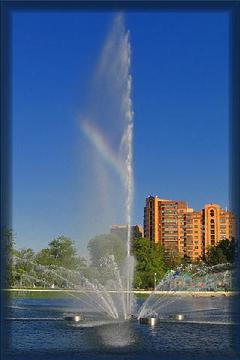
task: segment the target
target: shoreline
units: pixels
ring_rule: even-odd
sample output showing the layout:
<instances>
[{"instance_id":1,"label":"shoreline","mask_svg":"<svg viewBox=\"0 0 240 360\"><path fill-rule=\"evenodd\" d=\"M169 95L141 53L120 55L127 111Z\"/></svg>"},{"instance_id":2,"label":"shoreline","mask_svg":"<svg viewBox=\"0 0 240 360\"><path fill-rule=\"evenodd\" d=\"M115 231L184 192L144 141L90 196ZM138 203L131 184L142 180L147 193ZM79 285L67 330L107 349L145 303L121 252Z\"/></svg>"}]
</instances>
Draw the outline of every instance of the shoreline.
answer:
<instances>
[{"instance_id":1,"label":"shoreline","mask_svg":"<svg viewBox=\"0 0 240 360\"><path fill-rule=\"evenodd\" d=\"M212 297L227 296L235 296L240 293L236 291L167 291L135 290L131 290L130 292L135 294L144 295L156 294L157 295L181 296L204 297L208 297L208 296ZM94 293L94 291L86 291L75 289L32 289L26 288L16 289L12 289L3 289L4 292L11 293L18 293L22 294L24 293L28 294L33 293L40 295L39 293L51 293L51 295L62 293L64 294L76 292L74 293ZM109 290L108 293L117 293L119 292L128 293L127 289L123 291Z\"/></svg>"}]
</instances>

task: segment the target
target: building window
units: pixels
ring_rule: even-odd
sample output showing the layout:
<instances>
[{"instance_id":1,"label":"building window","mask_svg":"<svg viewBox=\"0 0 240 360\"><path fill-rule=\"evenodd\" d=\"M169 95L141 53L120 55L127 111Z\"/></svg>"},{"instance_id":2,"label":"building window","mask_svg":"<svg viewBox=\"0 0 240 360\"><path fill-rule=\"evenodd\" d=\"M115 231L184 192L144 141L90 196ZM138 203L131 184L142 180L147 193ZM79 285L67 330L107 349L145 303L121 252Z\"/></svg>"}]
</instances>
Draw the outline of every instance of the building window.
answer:
<instances>
[{"instance_id":1,"label":"building window","mask_svg":"<svg viewBox=\"0 0 240 360\"><path fill-rule=\"evenodd\" d=\"M210 216L213 217L214 215L214 210L212 210L214 209L210 210Z\"/></svg>"}]
</instances>

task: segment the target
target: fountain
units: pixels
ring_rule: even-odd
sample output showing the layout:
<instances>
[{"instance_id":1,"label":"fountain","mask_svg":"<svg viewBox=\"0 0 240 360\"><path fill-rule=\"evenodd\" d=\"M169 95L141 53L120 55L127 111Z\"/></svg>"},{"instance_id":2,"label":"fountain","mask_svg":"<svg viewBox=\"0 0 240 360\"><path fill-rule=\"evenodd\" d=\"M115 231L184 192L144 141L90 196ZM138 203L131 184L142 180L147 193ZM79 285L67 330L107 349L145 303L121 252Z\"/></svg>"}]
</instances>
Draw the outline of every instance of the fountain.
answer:
<instances>
[{"instance_id":1,"label":"fountain","mask_svg":"<svg viewBox=\"0 0 240 360\"><path fill-rule=\"evenodd\" d=\"M152 326L165 321L170 322L184 322L194 320L194 315L198 320L202 316L208 316L210 311L222 311L227 312L227 308L223 308L208 296L197 302L194 296L203 292L210 293L214 291L231 289L231 283L232 271L228 265L210 267L195 265L182 266L167 273L146 301L138 308L132 289L134 266L134 260L131 254L131 215L133 195L132 147L133 129L133 114L131 97L132 83L130 72L130 63L131 53L129 38L129 33L125 31L122 15L118 15L115 19L112 30L103 50L95 75L94 94L90 109L85 114L80 116L80 121L82 133L97 157L97 161L91 164L96 167L101 165L102 175L111 170L110 181L106 184L117 193L127 232L125 245L126 249L126 258L121 263L117 262L113 253L102 257L100 262L92 268L90 274L84 271L69 270L58 266L46 266L40 265L23 258L14 257L12 261L32 263L32 270L22 276L26 283L36 283L50 288L53 283L59 288L68 289L68 295L78 303L77 309L63 313L63 318L66 322L80 326L95 326L100 323L105 324L120 322L130 320ZM107 205L107 216L103 209L101 214L106 223L113 211L113 206ZM100 185L98 189L101 193L102 189Z\"/></svg>"},{"instance_id":2,"label":"fountain","mask_svg":"<svg viewBox=\"0 0 240 360\"><path fill-rule=\"evenodd\" d=\"M38 284L44 284L47 288L51 288L52 283L56 284L58 288L62 288L69 289L66 294L79 302L79 308L78 312L81 310L86 313L94 313L96 317L104 317L114 320L125 320L129 318L131 314L129 309L127 308L128 304L127 301L130 301L129 305L133 306L133 296L129 297L130 291L123 286L127 283L125 276L124 278L125 273L120 272L119 268L113 256L108 256L102 259L100 266L97 270L99 278L90 279L80 271L71 270L58 266L50 266L42 265L32 262L28 259L20 258L14 255L13 260L14 263L31 265L32 269L29 273L21 275L22 279L25 279L25 283L32 283L33 281ZM110 278L104 278L104 274L111 274ZM133 269L129 268L127 272L132 274ZM71 319L75 321L74 315L70 314Z\"/></svg>"},{"instance_id":3,"label":"fountain","mask_svg":"<svg viewBox=\"0 0 240 360\"><path fill-rule=\"evenodd\" d=\"M78 183L81 190L81 202L83 209L80 213L83 218L81 228L86 219L87 227L94 228L94 234L100 233L99 229L108 227L117 222L126 224L127 234L125 241L125 260L119 261L113 252L102 256L98 263L81 270L71 270L55 265L40 265L26 258L13 257L13 263L25 263L19 269L29 269L20 273L19 282L20 288L29 287L32 297L32 290L41 291L41 287L50 292L55 290L54 296L38 298L34 294L33 298L21 296L11 298L11 304L6 310L7 326L4 330L11 338L10 349L13 353L13 358L23 358L30 359L37 356L44 358L56 358L71 359L80 357L89 359L98 356L103 359L147 358L154 359L175 353L187 351L186 356L200 354L203 349L210 355L218 351L222 354L230 348L232 354L232 343L229 333L233 326L229 313L229 298L215 295L218 292L232 289L231 280L234 276L234 272L229 265L210 267L195 265L183 266L168 272L145 301L135 298L132 288L134 268L134 260L131 254L131 213L133 194L132 148L133 124L133 115L131 97L130 52L129 34L124 29L122 16L118 15L114 21L113 28L103 50L102 55L94 75L94 90L90 92L93 96L85 113L79 116L83 147L90 151L82 152L86 166L79 166L83 171L83 178L88 171L92 175L85 178L86 189L82 188L82 183ZM62 289L69 299L58 298L55 294ZM91 165L94 171L89 171Z\"/></svg>"},{"instance_id":4,"label":"fountain","mask_svg":"<svg viewBox=\"0 0 240 360\"><path fill-rule=\"evenodd\" d=\"M160 322L189 321L209 319L209 314L216 318L226 320L227 313L229 312L228 305L223 306L217 301L215 294L231 290L231 283L234 276L234 272L230 264L226 264L209 267L196 265L181 266L174 270L168 272L159 283L149 297L145 300L140 308L134 305L134 297L132 293L130 298L131 314L127 306L127 301L128 290L124 288L125 279L122 274L113 256L108 256L102 260L101 267L97 269L99 273L99 278L89 279L83 272L70 270L57 266L44 266L31 262L32 268L30 273L22 275L27 281L41 283L50 288L53 281L59 288L63 283L65 289L69 289L66 294L78 302L76 310L64 315L64 319L73 323L90 323L97 320L104 320L105 323L127 320L138 320L140 324L147 324L153 326ZM14 256L14 262L27 262L29 266L29 260ZM197 294L201 295L201 301L196 301ZM110 274L110 278L108 277L104 280L103 274ZM219 317L219 310L221 313Z\"/></svg>"},{"instance_id":5,"label":"fountain","mask_svg":"<svg viewBox=\"0 0 240 360\"><path fill-rule=\"evenodd\" d=\"M98 92L94 95L95 102L91 102L90 110L80 117L81 129L91 146L103 161L102 166L110 167L117 176L115 190L120 193L119 199L124 198L123 205L124 221L127 227L126 250L126 258L121 264L117 263L114 254L102 257L101 261L94 271L94 276L79 271L75 271L55 266L45 266L31 263L33 270L26 274L21 275L30 282L35 282L51 287L52 282L60 287L71 288L67 293L81 304L76 312L64 316L65 320L81 324L83 318L82 313L88 320L89 314L95 314L95 318L105 317L109 320L118 321L133 319L138 319L141 324L156 325L160 320L181 321L188 319L189 313L202 310L195 307L193 297L189 300L181 291L186 291L189 295L193 292L226 289L230 288L231 270L226 268L218 267L209 268L190 265L184 268L180 267L174 271L170 271L160 282L154 291L138 310L133 308L136 304L132 291L134 260L131 254L131 216L133 193L132 147L133 127L133 114L131 96L132 82L130 72L130 50L129 33L124 30L123 15L118 15L114 22L113 28L103 50L96 72L96 79ZM208 304L204 304L204 310L212 309ZM26 261L15 256L14 261ZM102 103L107 106L100 106ZM96 104L96 109L92 104Z\"/></svg>"}]
</instances>

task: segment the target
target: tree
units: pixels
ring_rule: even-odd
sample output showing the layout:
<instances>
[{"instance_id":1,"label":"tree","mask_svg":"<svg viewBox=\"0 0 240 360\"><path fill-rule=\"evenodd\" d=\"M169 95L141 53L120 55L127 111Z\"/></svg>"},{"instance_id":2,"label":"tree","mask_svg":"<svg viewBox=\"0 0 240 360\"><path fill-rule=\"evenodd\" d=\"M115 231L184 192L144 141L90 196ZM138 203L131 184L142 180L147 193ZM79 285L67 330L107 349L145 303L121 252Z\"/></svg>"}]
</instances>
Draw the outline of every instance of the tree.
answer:
<instances>
[{"instance_id":1,"label":"tree","mask_svg":"<svg viewBox=\"0 0 240 360\"><path fill-rule=\"evenodd\" d=\"M214 246L210 247L207 253L205 260L206 263L211 266L219 264L226 263L227 261L227 260L221 248L217 246Z\"/></svg>"},{"instance_id":2,"label":"tree","mask_svg":"<svg viewBox=\"0 0 240 360\"><path fill-rule=\"evenodd\" d=\"M86 260L78 255L73 240L67 237L63 236L59 236L50 242L47 248L42 249L36 256L36 262L41 265L48 266L54 265L64 267L71 270L76 270L86 266Z\"/></svg>"},{"instance_id":3,"label":"tree","mask_svg":"<svg viewBox=\"0 0 240 360\"><path fill-rule=\"evenodd\" d=\"M30 248L24 248L18 251L13 262L13 266L12 268L14 276L14 286L18 285L23 286L27 286L32 285L37 275L34 268L35 266L35 255L34 251Z\"/></svg>"},{"instance_id":4,"label":"tree","mask_svg":"<svg viewBox=\"0 0 240 360\"><path fill-rule=\"evenodd\" d=\"M43 249L39 251L36 255L36 263L40 264L41 265L46 265L44 266L52 265L54 261L52 257L51 258L51 253L49 248L43 248Z\"/></svg>"},{"instance_id":5,"label":"tree","mask_svg":"<svg viewBox=\"0 0 240 360\"><path fill-rule=\"evenodd\" d=\"M16 250L14 248L15 244L15 234L14 234L12 229L7 229L4 234L4 240L6 259L6 266L5 271L6 269L5 275L6 287L12 287L14 284L14 278L13 263L12 259L13 259L14 254L16 254Z\"/></svg>"},{"instance_id":6,"label":"tree","mask_svg":"<svg viewBox=\"0 0 240 360\"><path fill-rule=\"evenodd\" d=\"M235 258L235 246L236 248L235 240L233 239L231 240L226 239L222 240L216 245L209 248L206 255L205 254L204 261L209 265L214 265L226 263L233 263L233 262Z\"/></svg>"},{"instance_id":7,"label":"tree","mask_svg":"<svg viewBox=\"0 0 240 360\"><path fill-rule=\"evenodd\" d=\"M52 240L49 244L49 250L50 258L51 258L54 265L61 266L65 267L69 269L75 269L76 265L76 260L77 254L76 250L74 246L74 242L69 238L64 236L60 236Z\"/></svg>"},{"instance_id":8,"label":"tree","mask_svg":"<svg viewBox=\"0 0 240 360\"><path fill-rule=\"evenodd\" d=\"M164 258L166 267L170 268L168 269L173 269L179 266L184 261L177 251L173 249L166 252Z\"/></svg>"},{"instance_id":9,"label":"tree","mask_svg":"<svg viewBox=\"0 0 240 360\"><path fill-rule=\"evenodd\" d=\"M230 239L232 240L226 239L224 239L219 242L217 246L218 247L222 250L223 253L226 258L227 262L232 263L234 262L235 258L235 252L236 244L235 239Z\"/></svg>"},{"instance_id":10,"label":"tree","mask_svg":"<svg viewBox=\"0 0 240 360\"><path fill-rule=\"evenodd\" d=\"M126 245L124 241L119 237L115 235L111 234L103 234L97 236L90 240L87 247L89 251L90 255L91 263L94 266L98 267L101 263L101 262L104 257L114 255L115 260L118 265L121 265L126 256Z\"/></svg>"},{"instance_id":11,"label":"tree","mask_svg":"<svg viewBox=\"0 0 240 360\"><path fill-rule=\"evenodd\" d=\"M15 234L14 234L12 229L9 229L5 231L4 237L5 243L5 247L6 255L8 256L12 256L14 252L14 246L16 245L15 238Z\"/></svg>"},{"instance_id":12,"label":"tree","mask_svg":"<svg viewBox=\"0 0 240 360\"><path fill-rule=\"evenodd\" d=\"M5 237L6 263L6 287L23 286L32 285L34 279L36 275L34 268L35 255L34 251L30 248L23 249L19 250L15 249L16 242L15 241L15 235L12 229L6 230Z\"/></svg>"},{"instance_id":13,"label":"tree","mask_svg":"<svg viewBox=\"0 0 240 360\"><path fill-rule=\"evenodd\" d=\"M133 241L133 254L135 255L137 263L136 267L134 283L135 287L150 288L154 288L154 280L156 276L157 284L161 278L162 278L166 271L166 267L164 261L164 248L159 244L152 243L150 240L143 238L138 238Z\"/></svg>"}]
</instances>

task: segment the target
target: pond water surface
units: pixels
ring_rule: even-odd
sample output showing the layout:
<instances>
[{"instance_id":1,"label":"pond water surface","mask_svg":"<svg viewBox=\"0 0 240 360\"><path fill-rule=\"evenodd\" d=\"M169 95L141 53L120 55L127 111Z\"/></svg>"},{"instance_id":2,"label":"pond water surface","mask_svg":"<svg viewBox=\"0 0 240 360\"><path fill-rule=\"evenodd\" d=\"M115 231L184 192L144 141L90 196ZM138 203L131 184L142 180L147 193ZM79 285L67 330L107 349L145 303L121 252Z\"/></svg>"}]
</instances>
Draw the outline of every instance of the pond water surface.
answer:
<instances>
[{"instance_id":1,"label":"pond water surface","mask_svg":"<svg viewBox=\"0 0 240 360\"><path fill-rule=\"evenodd\" d=\"M221 299L217 298L211 299L214 303L213 310L197 312L195 316L189 316L188 321L180 322L161 322L153 327L146 325L140 325L136 319L122 322L116 322L112 323L105 319L92 319L76 325L63 320L64 315L72 311L78 311L77 303L67 299L43 299L21 298L13 299L5 309L5 330L7 334L7 344L6 357L13 359L59 358L68 359L89 359L93 358L110 359L143 359L198 358L202 357L219 358L235 358L234 341L238 327L232 322L230 314L219 310L219 305L228 302L228 298ZM200 298L196 298L195 302L202 302ZM138 299L139 306L142 300Z\"/></svg>"}]
</instances>

